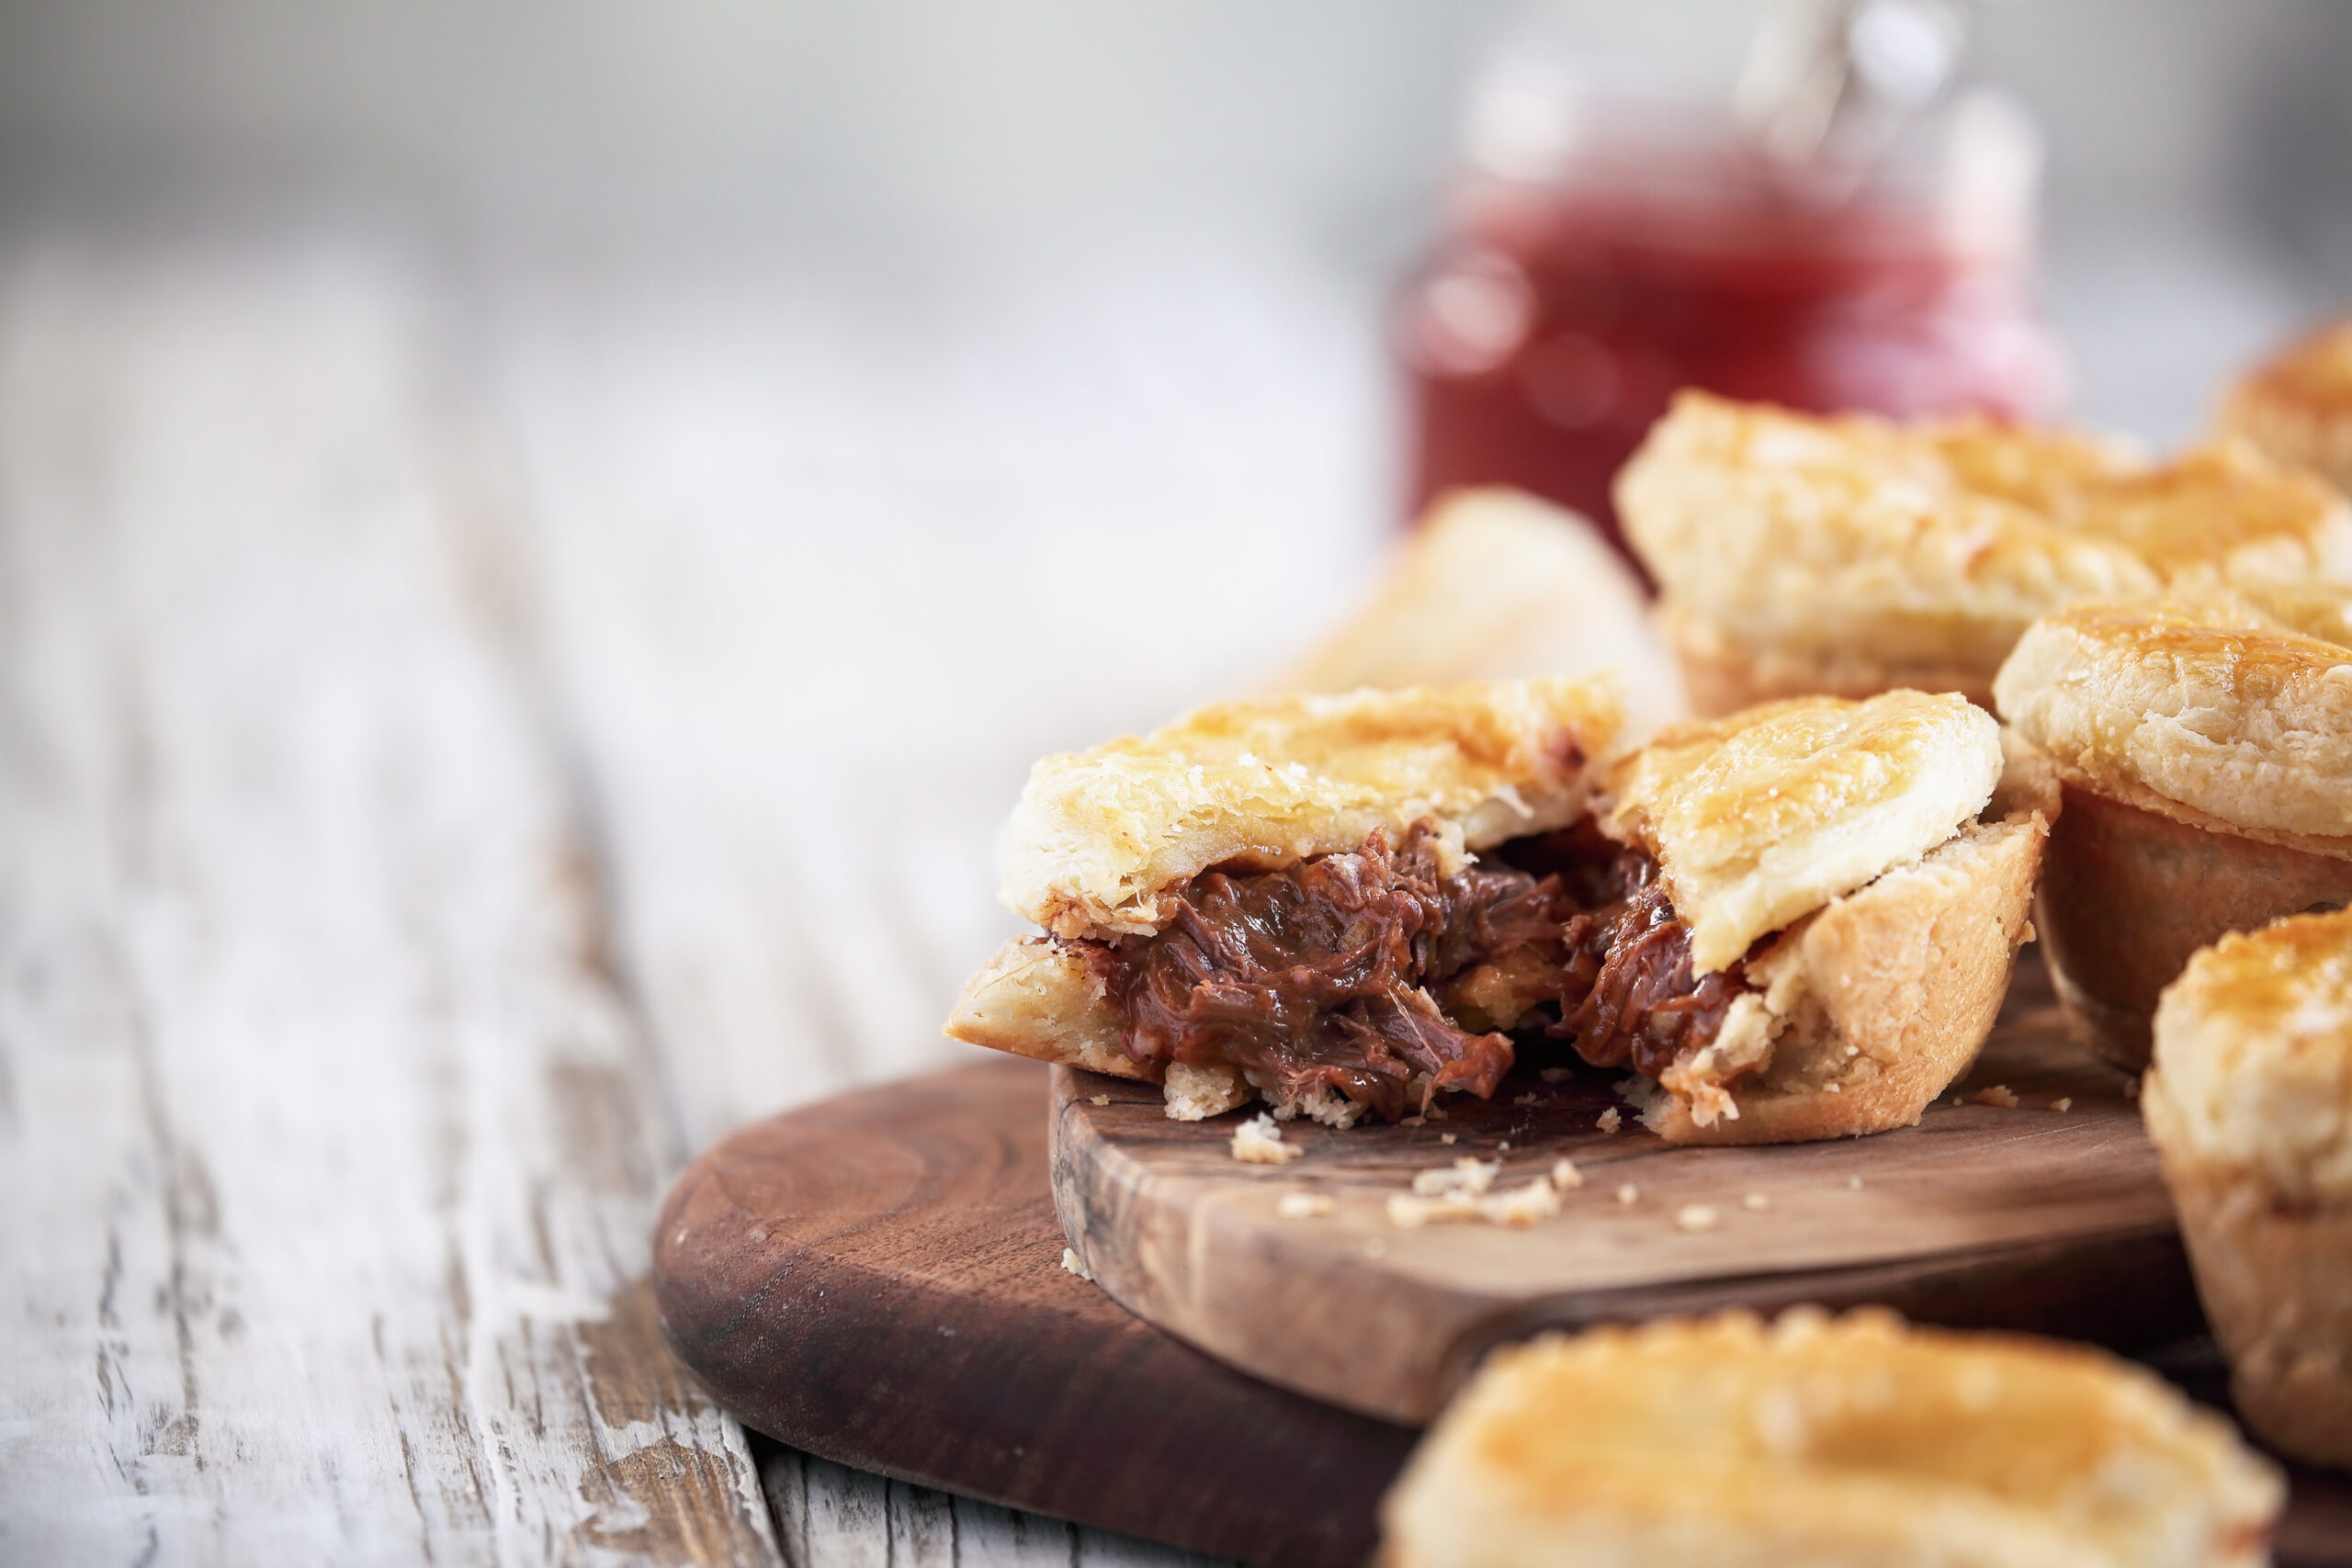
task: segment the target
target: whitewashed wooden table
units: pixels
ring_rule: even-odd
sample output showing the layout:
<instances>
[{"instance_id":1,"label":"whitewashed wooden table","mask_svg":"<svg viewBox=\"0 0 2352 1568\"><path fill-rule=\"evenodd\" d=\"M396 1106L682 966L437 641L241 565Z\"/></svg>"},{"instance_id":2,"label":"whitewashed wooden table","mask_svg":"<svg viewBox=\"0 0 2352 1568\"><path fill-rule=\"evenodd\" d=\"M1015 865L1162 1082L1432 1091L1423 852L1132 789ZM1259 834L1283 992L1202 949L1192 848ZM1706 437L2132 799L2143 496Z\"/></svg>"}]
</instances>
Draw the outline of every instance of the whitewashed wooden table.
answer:
<instances>
[{"instance_id":1,"label":"whitewashed wooden table","mask_svg":"<svg viewBox=\"0 0 2352 1568\"><path fill-rule=\"evenodd\" d=\"M936 1023L961 975L1009 926L992 904L991 838L1029 761L1251 682L1364 578L1385 511L1377 349L1365 292L1279 255L953 266L882 284L852 266L667 260L592 276L547 258L451 261L383 237L128 238L21 225L0 244L0 1560L11 1563L1081 1562L1173 1555L756 1447L684 1381L663 1351L643 1285L654 1206L684 1159L729 1127L787 1105L955 1059Z\"/></svg>"}]
</instances>

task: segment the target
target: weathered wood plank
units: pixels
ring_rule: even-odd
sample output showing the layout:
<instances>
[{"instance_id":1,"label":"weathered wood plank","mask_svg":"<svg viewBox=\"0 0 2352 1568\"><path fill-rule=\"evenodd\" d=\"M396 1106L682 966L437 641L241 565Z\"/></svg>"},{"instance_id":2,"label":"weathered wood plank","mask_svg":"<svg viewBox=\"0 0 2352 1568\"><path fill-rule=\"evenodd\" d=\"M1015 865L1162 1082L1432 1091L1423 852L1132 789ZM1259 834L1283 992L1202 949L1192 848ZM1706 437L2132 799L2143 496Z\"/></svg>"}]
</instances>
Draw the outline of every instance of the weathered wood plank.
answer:
<instances>
[{"instance_id":1,"label":"weathered wood plank","mask_svg":"<svg viewBox=\"0 0 2352 1568\"><path fill-rule=\"evenodd\" d=\"M775 1547L741 1436L671 1368L639 1281L657 1188L679 1152L647 1045L597 962L602 918L544 731L469 598L463 515L413 296L396 271L341 251L148 258L57 241L0 257L0 1183L20 1199L0 1208L0 1558L21 1562L771 1562Z\"/></svg>"}]
</instances>

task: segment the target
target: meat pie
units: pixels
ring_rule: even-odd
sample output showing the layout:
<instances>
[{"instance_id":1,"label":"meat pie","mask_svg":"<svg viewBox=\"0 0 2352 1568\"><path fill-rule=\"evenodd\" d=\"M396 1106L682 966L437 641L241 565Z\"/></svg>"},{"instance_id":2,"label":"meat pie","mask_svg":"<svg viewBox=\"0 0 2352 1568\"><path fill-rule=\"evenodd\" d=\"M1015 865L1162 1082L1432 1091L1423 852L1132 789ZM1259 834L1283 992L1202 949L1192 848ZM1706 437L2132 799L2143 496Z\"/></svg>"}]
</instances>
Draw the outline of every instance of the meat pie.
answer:
<instances>
[{"instance_id":1,"label":"meat pie","mask_svg":"<svg viewBox=\"0 0 2352 1568\"><path fill-rule=\"evenodd\" d=\"M1757 1142L1830 1136L1907 1124L1967 1064L1991 1027L2019 940L2048 817L2045 801L1987 811L2003 767L1993 719L1959 698L1897 691L1864 703L1805 698L1678 730L1626 754L1613 685L1604 676L1279 699L1204 708L1155 734L1039 762L1013 820L1002 897L1046 934L1009 943L968 984L946 1028L956 1039L1164 1085L1170 1115L1196 1120L1263 1097L1280 1117L1303 1113L1336 1125L1425 1111L1440 1093L1491 1094L1522 1052L1573 1052L1593 1066L1630 1070L1649 1087L1647 1122L1679 1142Z\"/></svg>"}]
</instances>

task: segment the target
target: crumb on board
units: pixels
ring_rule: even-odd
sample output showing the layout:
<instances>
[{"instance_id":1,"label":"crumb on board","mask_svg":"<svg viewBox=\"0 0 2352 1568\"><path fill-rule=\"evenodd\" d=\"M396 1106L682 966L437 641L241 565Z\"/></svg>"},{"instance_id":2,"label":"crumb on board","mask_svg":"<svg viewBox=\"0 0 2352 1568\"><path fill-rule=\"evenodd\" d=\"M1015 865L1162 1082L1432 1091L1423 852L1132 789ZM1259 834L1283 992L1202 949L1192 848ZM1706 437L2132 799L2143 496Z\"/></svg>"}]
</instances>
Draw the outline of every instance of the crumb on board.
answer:
<instances>
[{"instance_id":1,"label":"crumb on board","mask_svg":"<svg viewBox=\"0 0 2352 1568\"><path fill-rule=\"evenodd\" d=\"M1100 1094L1090 1097L1090 1103L1099 1107L1107 1107L1111 1102L1111 1097L1107 1094Z\"/></svg>"},{"instance_id":2,"label":"crumb on board","mask_svg":"<svg viewBox=\"0 0 2352 1568\"><path fill-rule=\"evenodd\" d=\"M1413 1115L1401 1118L1398 1124L1405 1127L1417 1128L1426 1124L1426 1117L1421 1115Z\"/></svg>"},{"instance_id":3,"label":"crumb on board","mask_svg":"<svg viewBox=\"0 0 2352 1568\"><path fill-rule=\"evenodd\" d=\"M1301 1156L1306 1152L1301 1146L1283 1143L1281 1129L1270 1115L1261 1113L1237 1125L1231 1142L1232 1158L1244 1163L1279 1165Z\"/></svg>"},{"instance_id":4,"label":"crumb on board","mask_svg":"<svg viewBox=\"0 0 2352 1568\"><path fill-rule=\"evenodd\" d=\"M1424 1111L1427 1121L1443 1121L1449 1119L1448 1114L1442 1107L1432 1105Z\"/></svg>"},{"instance_id":5,"label":"crumb on board","mask_svg":"<svg viewBox=\"0 0 2352 1568\"><path fill-rule=\"evenodd\" d=\"M1714 1229L1718 1222L1718 1213L1713 1206L1690 1202L1679 1209L1674 1218L1675 1226L1686 1232L1696 1233Z\"/></svg>"},{"instance_id":6,"label":"crumb on board","mask_svg":"<svg viewBox=\"0 0 2352 1568\"><path fill-rule=\"evenodd\" d=\"M1457 1134L1451 1133L1441 1134L1441 1143L1445 1145L1454 1145L1457 1141Z\"/></svg>"},{"instance_id":7,"label":"crumb on board","mask_svg":"<svg viewBox=\"0 0 2352 1568\"><path fill-rule=\"evenodd\" d=\"M1583 1175L1569 1158L1563 1156L1555 1162L1550 1174L1553 1186L1563 1191L1579 1188L1583 1183Z\"/></svg>"},{"instance_id":8,"label":"crumb on board","mask_svg":"<svg viewBox=\"0 0 2352 1568\"><path fill-rule=\"evenodd\" d=\"M1448 1166L1416 1172L1410 1193L1394 1193L1387 1201L1387 1215L1392 1224L1409 1229L1437 1222L1479 1219L1500 1225L1522 1226L1560 1213L1560 1189L1549 1176L1538 1176L1524 1185L1505 1190L1494 1190L1502 1162L1464 1157Z\"/></svg>"},{"instance_id":9,"label":"crumb on board","mask_svg":"<svg viewBox=\"0 0 2352 1568\"><path fill-rule=\"evenodd\" d=\"M1483 1162L1468 1156L1453 1161L1451 1166L1428 1168L1416 1172L1411 1182L1412 1193L1424 1198L1457 1190L1474 1197L1487 1191L1492 1185L1500 1169L1501 1161Z\"/></svg>"},{"instance_id":10,"label":"crumb on board","mask_svg":"<svg viewBox=\"0 0 2352 1568\"><path fill-rule=\"evenodd\" d=\"M1570 1081L1575 1075L1572 1069L1562 1067L1548 1067L1540 1070L1538 1076L1540 1080L1545 1084L1555 1085Z\"/></svg>"},{"instance_id":11,"label":"crumb on board","mask_svg":"<svg viewBox=\"0 0 2352 1568\"><path fill-rule=\"evenodd\" d=\"M1505 1139L1499 1142L1498 1145L1498 1150L1502 1152L1508 1152L1511 1147L1510 1140Z\"/></svg>"},{"instance_id":12,"label":"crumb on board","mask_svg":"<svg viewBox=\"0 0 2352 1568\"><path fill-rule=\"evenodd\" d=\"M1849 1177L1847 1184L1849 1189L1860 1190L1863 1186L1863 1181L1861 1176L1856 1175Z\"/></svg>"},{"instance_id":13,"label":"crumb on board","mask_svg":"<svg viewBox=\"0 0 2352 1568\"><path fill-rule=\"evenodd\" d=\"M1759 1213L1768 1210L1770 1206L1770 1201L1768 1195L1760 1191L1750 1191L1743 1196L1742 1205L1747 1211Z\"/></svg>"},{"instance_id":14,"label":"crumb on board","mask_svg":"<svg viewBox=\"0 0 2352 1568\"><path fill-rule=\"evenodd\" d=\"M1619 1111L1615 1106L1611 1106L1602 1111L1595 1123L1603 1134L1615 1134L1622 1126L1623 1119Z\"/></svg>"},{"instance_id":15,"label":"crumb on board","mask_svg":"<svg viewBox=\"0 0 2352 1568\"><path fill-rule=\"evenodd\" d=\"M1978 1104L2001 1109L2015 1109L2018 1103L2018 1096L2006 1085L1995 1084L1976 1091L1971 1098Z\"/></svg>"},{"instance_id":16,"label":"crumb on board","mask_svg":"<svg viewBox=\"0 0 2352 1568\"><path fill-rule=\"evenodd\" d=\"M1290 1220L1315 1218L1329 1214L1334 1207L1333 1200L1326 1195L1299 1191L1283 1193L1277 1202L1276 1211L1278 1217Z\"/></svg>"},{"instance_id":17,"label":"crumb on board","mask_svg":"<svg viewBox=\"0 0 2352 1568\"><path fill-rule=\"evenodd\" d=\"M1066 1247L1061 1256L1061 1268L1083 1280L1093 1282L1093 1277L1075 1250Z\"/></svg>"},{"instance_id":18,"label":"crumb on board","mask_svg":"<svg viewBox=\"0 0 2352 1568\"><path fill-rule=\"evenodd\" d=\"M2073 1101L2071 1097L2061 1097L2052 1102L2050 1108L2052 1111L2060 1113L2066 1113L2071 1111Z\"/></svg>"},{"instance_id":19,"label":"crumb on board","mask_svg":"<svg viewBox=\"0 0 2352 1568\"><path fill-rule=\"evenodd\" d=\"M1630 1205L1638 1199L1638 1189L1632 1183L1620 1184L1616 1190L1615 1198L1620 1204Z\"/></svg>"}]
</instances>

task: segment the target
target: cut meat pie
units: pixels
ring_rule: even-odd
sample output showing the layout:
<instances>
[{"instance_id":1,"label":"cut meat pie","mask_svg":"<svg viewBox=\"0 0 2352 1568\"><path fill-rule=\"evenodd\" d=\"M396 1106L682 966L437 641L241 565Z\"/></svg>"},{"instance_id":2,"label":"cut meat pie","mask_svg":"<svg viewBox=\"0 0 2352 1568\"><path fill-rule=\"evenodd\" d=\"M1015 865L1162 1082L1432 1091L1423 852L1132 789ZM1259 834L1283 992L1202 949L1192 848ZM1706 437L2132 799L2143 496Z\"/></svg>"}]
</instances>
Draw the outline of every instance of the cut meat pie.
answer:
<instances>
[{"instance_id":1,"label":"cut meat pie","mask_svg":"<svg viewBox=\"0 0 2352 1568\"><path fill-rule=\"evenodd\" d=\"M1562 679L1235 704L1204 709L1155 734L1038 763L1013 822L1003 897L1049 934L1010 943L969 983L946 1028L958 1040L1165 1084L1170 1115L1196 1119L1263 1096L1283 1117L1302 1112L1339 1124L1423 1110L1441 1090L1491 1094L1526 1041L1566 1040L1588 1063L1632 1069L1658 1085L1646 1119L1669 1140L1755 1142L1830 1136L1905 1124L1968 1063L1992 1023L2023 928L2049 806L2025 800L1980 820L2003 770L1993 720L1960 699L1902 691L1863 704L1808 699L1675 731L1631 757L1612 753L1620 721L1606 683Z\"/></svg>"},{"instance_id":2,"label":"cut meat pie","mask_svg":"<svg viewBox=\"0 0 2352 1568\"><path fill-rule=\"evenodd\" d=\"M2080 434L2021 429L1973 419L1905 426L1866 416L1817 417L1684 392L1618 479L1616 496L1628 537L1662 588L1661 614L1683 663L1695 712L1723 712L1776 695L1824 691L1854 697L1898 686L1959 692L1987 705L1994 673L2030 621L2083 601L2145 601L2179 583L2352 582L2352 507L2317 476L2273 463L2244 441L2222 440L2155 466Z\"/></svg>"}]
</instances>

